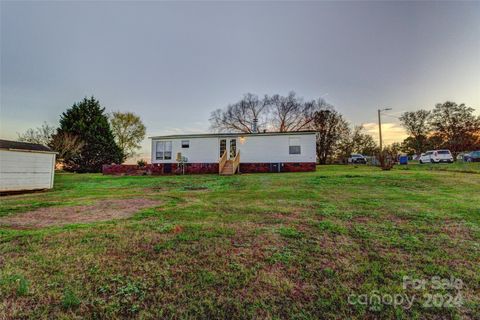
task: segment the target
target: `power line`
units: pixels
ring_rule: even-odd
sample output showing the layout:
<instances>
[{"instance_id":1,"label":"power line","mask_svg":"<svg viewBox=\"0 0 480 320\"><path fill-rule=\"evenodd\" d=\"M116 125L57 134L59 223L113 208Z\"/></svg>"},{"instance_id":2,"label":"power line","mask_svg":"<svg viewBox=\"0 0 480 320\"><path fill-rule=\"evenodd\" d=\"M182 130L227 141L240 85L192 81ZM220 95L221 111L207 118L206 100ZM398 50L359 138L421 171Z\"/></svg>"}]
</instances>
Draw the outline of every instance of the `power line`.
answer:
<instances>
[{"instance_id":1,"label":"power line","mask_svg":"<svg viewBox=\"0 0 480 320\"><path fill-rule=\"evenodd\" d=\"M394 118L399 119L401 118L398 116L393 115L385 113L381 114L387 116Z\"/></svg>"}]
</instances>

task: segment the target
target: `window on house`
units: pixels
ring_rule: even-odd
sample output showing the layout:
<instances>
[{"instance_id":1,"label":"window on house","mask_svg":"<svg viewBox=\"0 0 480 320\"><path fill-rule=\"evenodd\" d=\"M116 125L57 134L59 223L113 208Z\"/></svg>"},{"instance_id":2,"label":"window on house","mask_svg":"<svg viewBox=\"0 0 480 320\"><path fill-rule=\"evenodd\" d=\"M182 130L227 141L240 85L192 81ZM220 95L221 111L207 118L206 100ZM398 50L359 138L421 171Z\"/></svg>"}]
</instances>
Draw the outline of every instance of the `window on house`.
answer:
<instances>
[{"instance_id":1,"label":"window on house","mask_svg":"<svg viewBox=\"0 0 480 320\"><path fill-rule=\"evenodd\" d=\"M226 151L226 139L221 139L220 142L220 157L222 157L224 152Z\"/></svg>"},{"instance_id":2,"label":"window on house","mask_svg":"<svg viewBox=\"0 0 480 320\"><path fill-rule=\"evenodd\" d=\"M189 148L189 140L182 140L181 143L181 147L184 148Z\"/></svg>"},{"instance_id":3,"label":"window on house","mask_svg":"<svg viewBox=\"0 0 480 320\"><path fill-rule=\"evenodd\" d=\"M158 141L156 144L156 159L159 160L171 160L172 156L172 142L170 141Z\"/></svg>"},{"instance_id":4,"label":"window on house","mask_svg":"<svg viewBox=\"0 0 480 320\"><path fill-rule=\"evenodd\" d=\"M289 141L289 154L301 154L300 138L290 138Z\"/></svg>"}]
</instances>

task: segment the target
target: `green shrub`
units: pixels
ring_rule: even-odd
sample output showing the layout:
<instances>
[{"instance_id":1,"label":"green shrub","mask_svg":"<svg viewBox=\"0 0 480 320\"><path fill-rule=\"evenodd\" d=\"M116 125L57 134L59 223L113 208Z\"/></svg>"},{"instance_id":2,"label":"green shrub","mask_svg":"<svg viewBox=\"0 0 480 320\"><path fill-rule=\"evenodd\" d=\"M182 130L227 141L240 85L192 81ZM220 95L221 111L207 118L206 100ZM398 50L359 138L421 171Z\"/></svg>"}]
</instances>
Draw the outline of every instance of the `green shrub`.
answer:
<instances>
[{"instance_id":1,"label":"green shrub","mask_svg":"<svg viewBox=\"0 0 480 320\"><path fill-rule=\"evenodd\" d=\"M137 166L140 167L144 167L148 164L147 163L144 159L141 159L137 161Z\"/></svg>"}]
</instances>

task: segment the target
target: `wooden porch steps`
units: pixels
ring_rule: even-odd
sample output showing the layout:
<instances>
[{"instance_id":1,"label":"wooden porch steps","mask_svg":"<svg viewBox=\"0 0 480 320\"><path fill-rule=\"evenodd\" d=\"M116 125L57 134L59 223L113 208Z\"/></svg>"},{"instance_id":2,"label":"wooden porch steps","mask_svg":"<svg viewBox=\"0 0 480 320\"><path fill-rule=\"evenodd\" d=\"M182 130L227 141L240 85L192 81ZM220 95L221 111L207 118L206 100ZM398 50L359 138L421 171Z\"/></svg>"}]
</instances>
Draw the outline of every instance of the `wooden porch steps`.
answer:
<instances>
[{"instance_id":1,"label":"wooden porch steps","mask_svg":"<svg viewBox=\"0 0 480 320\"><path fill-rule=\"evenodd\" d=\"M233 175L238 172L239 172L240 158L240 150L237 151L235 157L232 159L228 159L227 156L227 151L225 150L219 160L219 174L222 175Z\"/></svg>"},{"instance_id":2,"label":"wooden porch steps","mask_svg":"<svg viewBox=\"0 0 480 320\"><path fill-rule=\"evenodd\" d=\"M220 175L232 175L234 174L233 169L233 160L226 160L225 164L220 173Z\"/></svg>"}]
</instances>

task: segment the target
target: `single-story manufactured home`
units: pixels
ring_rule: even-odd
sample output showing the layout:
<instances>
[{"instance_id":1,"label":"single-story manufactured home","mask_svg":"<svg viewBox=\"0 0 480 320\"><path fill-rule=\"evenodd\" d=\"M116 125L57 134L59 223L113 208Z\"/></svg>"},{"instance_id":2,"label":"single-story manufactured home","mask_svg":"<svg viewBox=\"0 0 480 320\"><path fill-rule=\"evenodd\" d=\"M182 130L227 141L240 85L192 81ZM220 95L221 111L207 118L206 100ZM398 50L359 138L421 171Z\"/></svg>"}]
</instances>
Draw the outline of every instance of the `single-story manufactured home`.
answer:
<instances>
[{"instance_id":1,"label":"single-story manufactured home","mask_svg":"<svg viewBox=\"0 0 480 320\"><path fill-rule=\"evenodd\" d=\"M228 133L177 135L171 135L151 137L151 163L158 166L162 173L215 173L226 174L262 172L283 172L314 171L316 163L316 133L312 131L294 132Z\"/></svg>"},{"instance_id":2,"label":"single-story manufactured home","mask_svg":"<svg viewBox=\"0 0 480 320\"><path fill-rule=\"evenodd\" d=\"M54 178L55 161L56 153L44 145L4 140L0 140L0 192L4 193L6 192L48 189L53 188Z\"/></svg>"}]
</instances>

